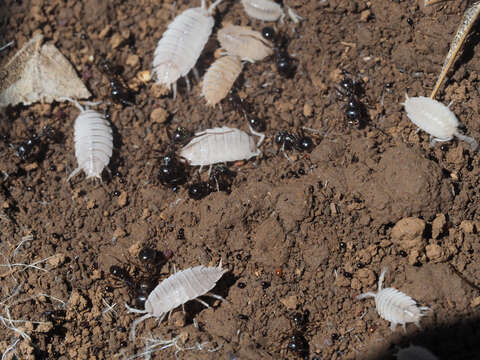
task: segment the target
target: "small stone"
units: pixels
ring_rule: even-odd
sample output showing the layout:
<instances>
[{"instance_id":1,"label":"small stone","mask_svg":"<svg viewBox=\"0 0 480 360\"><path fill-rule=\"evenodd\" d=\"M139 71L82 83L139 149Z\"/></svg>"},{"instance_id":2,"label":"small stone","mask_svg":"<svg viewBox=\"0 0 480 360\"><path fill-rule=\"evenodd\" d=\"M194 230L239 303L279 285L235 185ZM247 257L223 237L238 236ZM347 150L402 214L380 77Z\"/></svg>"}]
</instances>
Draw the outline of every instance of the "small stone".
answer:
<instances>
[{"instance_id":1,"label":"small stone","mask_svg":"<svg viewBox=\"0 0 480 360\"><path fill-rule=\"evenodd\" d=\"M36 162L32 162L34 163L30 163L23 166L23 167L25 171L29 171L36 170L38 167L38 163Z\"/></svg>"},{"instance_id":2,"label":"small stone","mask_svg":"<svg viewBox=\"0 0 480 360\"><path fill-rule=\"evenodd\" d=\"M465 220L461 222L460 227L464 233L471 234L475 232L475 223L471 221L467 220Z\"/></svg>"},{"instance_id":3,"label":"small stone","mask_svg":"<svg viewBox=\"0 0 480 360\"><path fill-rule=\"evenodd\" d=\"M357 274L358 279L361 281L363 286L366 287L373 285L376 281L375 275L372 270L370 270L366 268L363 268L358 270L356 276Z\"/></svg>"},{"instance_id":4,"label":"small stone","mask_svg":"<svg viewBox=\"0 0 480 360\"><path fill-rule=\"evenodd\" d=\"M99 39L103 39L108 35L112 28L112 27L109 23L101 32L100 30L99 36L98 34Z\"/></svg>"},{"instance_id":5,"label":"small stone","mask_svg":"<svg viewBox=\"0 0 480 360\"><path fill-rule=\"evenodd\" d=\"M47 263L54 268L57 267L65 262L66 257L64 254L60 253L58 253L48 259Z\"/></svg>"},{"instance_id":6,"label":"small stone","mask_svg":"<svg viewBox=\"0 0 480 360\"><path fill-rule=\"evenodd\" d=\"M113 234L113 237L116 239L124 237L126 234L126 233L123 229L119 228L115 230Z\"/></svg>"},{"instance_id":7,"label":"small stone","mask_svg":"<svg viewBox=\"0 0 480 360\"><path fill-rule=\"evenodd\" d=\"M474 308L480 305L480 296L479 296L475 298L471 301L471 304L470 304L472 308Z\"/></svg>"},{"instance_id":8,"label":"small stone","mask_svg":"<svg viewBox=\"0 0 480 360\"><path fill-rule=\"evenodd\" d=\"M139 63L139 56L134 54L129 54L126 60L126 64L130 66L131 67L137 67Z\"/></svg>"},{"instance_id":9,"label":"small stone","mask_svg":"<svg viewBox=\"0 0 480 360\"><path fill-rule=\"evenodd\" d=\"M115 33L110 40L110 45L112 49L115 49L119 47L124 40L120 34L116 33Z\"/></svg>"},{"instance_id":10,"label":"small stone","mask_svg":"<svg viewBox=\"0 0 480 360\"><path fill-rule=\"evenodd\" d=\"M150 118L153 122L158 123L164 123L168 118L168 112L164 109L160 107L156 108L151 112Z\"/></svg>"},{"instance_id":11,"label":"small stone","mask_svg":"<svg viewBox=\"0 0 480 360\"><path fill-rule=\"evenodd\" d=\"M311 117L313 114L313 109L311 105L307 103L304 104L303 113L305 117Z\"/></svg>"},{"instance_id":12,"label":"small stone","mask_svg":"<svg viewBox=\"0 0 480 360\"><path fill-rule=\"evenodd\" d=\"M46 322L39 324L36 329L36 332L43 333L47 333L51 330L53 329L53 323L51 322Z\"/></svg>"},{"instance_id":13,"label":"small stone","mask_svg":"<svg viewBox=\"0 0 480 360\"><path fill-rule=\"evenodd\" d=\"M434 220L432 224L432 237L433 239L437 239L440 234L444 231L446 224L446 218L444 214L438 214Z\"/></svg>"},{"instance_id":14,"label":"small stone","mask_svg":"<svg viewBox=\"0 0 480 360\"><path fill-rule=\"evenodd\" d=\"M87 301L77 290L73 290L69 300L69 303L75 310L80 311L84 310L87 306L88 302Z\"/></svg>"},{"instance_id":15,"label":"small stone","mask_svg":"<svg viewBox=\"0 0 480 360\"><path fill-rule=\"evenodd\" d=\"M150 81L151 79L151 74L149 70L143 70L137 73L137 77L141 82L145 83Z\"/></svg>"},{"instance_id":16,"label":"small stone","mask_svg":"<svg viewBox=\"0 0 480 360\"><path fill-rule=\"evenodd\" d=\"M287 309L292 310L296 309L298 303L298 299L296 295L292 295L284 298L280 299L280 301Z\"/></svg>"},{"instance_id":17,"label":"small stone","mask_svg":"<svg viewBox=\"0 0 480 360\"><path fill-rule=\"evenodd\" d=\"M165 96L169 94L170 93L170 89L167 87L161 84L154 84L151 89L151 95L155 98L160 98Z\"/></svg>"},{"instance_id":18,"label":"small stone","mask_svg":"<svg viewBox=\"0 0 480 360\"><path fill-rule=\"evenodd\" d=\"M419 250L423 250L425 244L425 240L423 239L423 235L426 225L424 220L416 218L410 217L401 220L393 227L391 235L392 241L394 243L401 249L406 250L415 249Z\"/></svg>"},{"instance_id":19,"label":"small stone","mask_svg":"<svg viewBox=\"0 0 480 360\"><path fill-rule=\"evenodd\" d=\"M118 206L123 207L128 203L127 193L124 191L123 190L118 198L117 202Z\"/></svg>"},{"instance_id":20,"label":"small stone","mask_svg":"<svg viewBox=\"0 0 480 360\"><path fill-rule=\"evenodd\" d=\"M177 328L182 328L185 326L186 322L186 318L185 314L181 311L177 311L172 314L170 318L169 323L173 325Z\"/></svg>"},{"instance_id":21,"label":"small stone","mask_svg":"<svg viewBox=\"0 0 480 360\"><path fill-rule=\"evenodd\" d=\"M371 15L371 11L372 10L368 9L366 10L365 10L361 12L360 21L363 22L367 22Z\"/></svg>"},{"instance_id":22,"label":"small stone","mask_svg":"<svg viewBox=\"0 0 480 360\"><path fill-rule=\"evenodd\" d=\"M439 245L435 244L431 244L426 246L426 253L427 257L431 262L435 263L440 262L443 260L444 256L442 249Z\"/></svg>"},{"instance_id":23,"label":"small stone","mask_svg":"<svg viewBox=\"0 0 480 360\"><path fill-rule=\"evenodd\" d=\"M89 200L87 203L87 209L93 209L95 206L96 205L95 200L91 199L93 200Z\"/></svg>"},{"instance_id":24,"label":"small stone","mask_svg":"<svg viewBox=\"0 0 480 360\"><path fill-rule=\"evenodd\" d=\"M391 235L394 242L403 240L404 239L413 239L417 237L422 236L424 232L426 224L422 219L410 217L402 219L396 223L392 230L392 234Z\"/></svg>"}]
</instances>

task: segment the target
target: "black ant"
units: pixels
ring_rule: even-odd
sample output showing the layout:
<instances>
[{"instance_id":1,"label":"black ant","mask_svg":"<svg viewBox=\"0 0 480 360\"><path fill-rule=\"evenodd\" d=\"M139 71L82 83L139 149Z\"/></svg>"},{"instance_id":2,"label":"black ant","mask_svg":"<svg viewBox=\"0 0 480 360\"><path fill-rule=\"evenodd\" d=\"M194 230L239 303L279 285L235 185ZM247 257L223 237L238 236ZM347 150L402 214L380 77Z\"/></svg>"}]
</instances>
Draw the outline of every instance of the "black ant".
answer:
<instances>
[{"instance_id":1,"label":"black ant","mask_svg":"<svg viewBox=\"0 0 480 360\"><path fill-rule=\"evenodd\" d=\"M266 128L264 120L259 118L254 115L253 116L254 112L250 103L240 97L237 92L235 88L230 90L227 99L234 109L245 118L253 129L258 132L263 132Z\"/></svg>"},{"instance_id":2,"label":"black ant","mask_svg":"<svg viewBox=\"0 0 480 360\"><path fill-rule=\"evenodd\" d=\"M101 64L104 73L108 79L111 89L111 96L114 102L126 106L133 105L135 102L135 97L133 92L129 89L124 80L120 75L122 71L121 66L113 66L108 60L104 60Z\"/></svg>"},{"instance_id":3,"label":"black ant","mask_svg":"<svg viewBox=\"0 0 480 360\"><path fill-rule=\"evenodd\" d=\"M296 68L295 60L288 53L288 40L285 36L275 33L275 30L271 27L266 27L262 29L262 36L267 40L271 41L274 45L273 49L274 53L276 67L279 74L287 78L293 78Z\"/></svg>"},{"instance_id":4,"label":"black ant","mask_svg":"<svg viewBox=\"0 0 480 360\"><path fill-rule=\"evenodd\" d=\"M192 138L193 134L187 129L181 126L178 126L173 132L173 134L168 133L169 138L173 141L174 144L177 144L184 145Z\"/></svg>"},{"instance_id":5,"label":"black ant","mask_svg":"<svg viewBox=\"0 0 480 360\"><path fill-rule=\"evenodd\" d=\"M364 124L367 114L365 105L358 99L364 95L363 82L362 80L356 80L350 77L350 75L346 70L342 70L343 79L340 83L335 86L337 91L347 102L345 110L345 115L349 124L361 128L366 124Z\"/></svg>"},{"instance_id":6,"label":"black ant","mask_svg":"<svg viewBox=\"0 0 480 360\"><path fill-rule=\"evenodd\" d=\"M120 280L129 288L134 297L135 306L139 308L144 308L145 303L150 293L155 287L157 285L161 266L166 260L162 253L154 249L147 247L143 247L138 254L138 259L144 266L145 271L149 276L142 276L137 279L134 278L127 269L118 265L112 265L109 270L111 275Z\"/></svg>"},{"instance_id":7,"label":"black ant","mask_svg":"<svg viewBox=\"0 0 480 360\"><path fill-rule=\"evenodd\" d=\"M179 160L177 158L173 151L166 155L161 159L161 163L160 168L158 172L158 176L161 183L165 185L172 186L180 185L186 182L186 173L184 164Z\"/></svg>"},{"instance_id":8,"label":"black ant","mask_svg":"<svg viewBox=\"0 0 480 360\"><path fill-rule=\"evenodd\" d=\"M46 145L41 139L45 139L55 142L59 142L62 136L49 126L45 126L39 136L35 132L31 132L30 138L18 144L10 144L11 147L15 149L16 154L22 161L27 162L32 162L38 160L45 153L46 149ZM8 138L6 135L3 140L8 142Z\"/></svg>"},{"instance_id":9,"label":"black ant","mask_svg":"<svg viewBox=\"0 0 480 360\"><path fill-rule=\"evenodd\" d=\"M277 145L281 146L282 151L295 149L299 151L305 151L310 152L313 148L314 144L311 138L303 135L298 135L291 132L281 131L275 136L275 141Z\"/></svg>"},{"instance_id":10,"label":"black ant","mask_svg":"<svg viewBox=\"0 0 480 360\"><path fill-rule=\"evenodd\" d=\"M287 346L287 350L295 354L304 359L309 359L309 344L304 335L309 319L309 311L307 310L302 313L298 312L293 315L292 318L295 325L295 328L292 333L289 337L289 341Z\"/></svg>"},{"instance_id":11,"label":"black ant","mask_svg":"<svg viewBox=\"0 0 480 360\"><path fill-rule=\"evenodd\" d=\"M188 189L188 193L190 197L195 200L199 200L205 197L211 193L217 191L224 191L230 194L231 190L231 179L236 176L236 173L230 170L224 166L215 166L211 172L208 181L199 181L191 184Z\"/></svg>"}]
</instances>

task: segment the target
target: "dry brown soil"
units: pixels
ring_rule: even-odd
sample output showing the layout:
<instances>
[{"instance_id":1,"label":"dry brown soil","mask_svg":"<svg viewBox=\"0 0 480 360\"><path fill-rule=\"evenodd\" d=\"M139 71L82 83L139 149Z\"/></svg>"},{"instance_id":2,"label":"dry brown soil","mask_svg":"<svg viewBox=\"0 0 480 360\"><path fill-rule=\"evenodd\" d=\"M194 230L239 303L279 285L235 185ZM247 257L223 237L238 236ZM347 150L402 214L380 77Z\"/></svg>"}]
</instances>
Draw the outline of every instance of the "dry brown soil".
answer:
<instances>
[{"instance_id":1,"label":"dry brown soil","mask_svg":"<svg viewBox=\"0 0 480 360\"><path fill-rule=\"evenodd\" d=\"M86 180L83 174L67 182L66 177L76 167L72 127L79 110L67 103L41 104L5 109L0 118L1 133L9 137L0 144L0 282L0 349L7 359L128 359L143 352L148 336L158 340L152 359L193 359L293 359L301 357L286 349L293 334L308 341L308 359L393 359L396 349L413 344L425 346L442 359L473 359L480 353L479 300L480 293L479 192L480 157L465 143L456 140L430 148L428 136L409 122L401 105L406 95L429 95L451 41L468 3L454 0L423 8L423 0L313 0L287 1L305 19L296 26L289 20L275 26L290 37L289 51L299 62L294 79L280 77L272 59L245 66L241 93L268 123L262 157L230 167L237 173L230 193L215 192L200 200L190 199L186 185L175 191L161 185L156 175L160 158L170 142L166 133L180 125L194 131L222 125L247 129L244 119L227 105L210 109L199 95L200 83L188 94L182 79L176 100L160 95L151 83L138 80L139 72L150 69L155 45L173 17L200 1L124 0L9 0L0 2L2 44L15 39L15 45L1 53L2 63L35 34L41 31L69 59L101 105L95 108L108 113L115 132L115 153L103 183ZM151 318L138 326L135 342L127 336L136 314L127 314L124 304L134 302L131 290L108 272L111 265L123 265L135 279L142 276L143 267L135 258L144 245L172 255L161 267L160 281L177 269L222 263L229 271L212 291L228 301L208 299L209 309L193 301L160 324ZM479 37L474 32L438 98L451 106L470 135L480 139L478 74L480 70ZM412 323L391 333L388 322L377 315L373 299L355 300L357 294L374 290L382 267L389 267L385 282L432 309L421 321L421 330ZM334 87L341 79L341 68L363 80L369 121L361 130L346 124L344 103ZM124 68L122 76L137 92L135 106L112 104L108 79L97 65L103 57ZM26 140L32 132L40 133L44 125L51 125L64 139L49 143L36 161L22 161L11 146ZM288 159L275 147L274 136L280 130L294 131L304 126L317 130L313 152L287 151ZM240 2L226 0L218 7L216 32L222 20L262 29L264 23L247 18ZM217 43L213 35L198 64L201 74L212 60ZM306 327L295 325L292 314L310 311ZM177 337L176 345L161 350L161 341ZM150 116L155 108L165 109L164 116ZM195 169L190 169L190 183L198 176Z\"/></svg>"}]
</instances>

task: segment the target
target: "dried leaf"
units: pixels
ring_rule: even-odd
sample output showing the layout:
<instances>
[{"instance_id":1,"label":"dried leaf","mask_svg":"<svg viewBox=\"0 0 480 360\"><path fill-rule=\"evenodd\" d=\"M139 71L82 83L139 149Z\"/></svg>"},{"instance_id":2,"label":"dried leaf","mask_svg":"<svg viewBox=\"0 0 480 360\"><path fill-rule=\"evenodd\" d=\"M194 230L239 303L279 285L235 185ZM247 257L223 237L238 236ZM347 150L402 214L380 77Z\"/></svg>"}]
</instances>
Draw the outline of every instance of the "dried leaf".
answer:
<instances>
[{"instance_id":1,"label":"dried leaf","mask_svg":"<svg viewBox=\"0 0 480 360\"><path fill-rule=\"evenodd\" d=\"M54 45L45 43L42 47L43 35L37 35L22 47L15 55L0 71L0 108L10 105L16 105L20 103L27 105L40 101L50 103L55 100L62 101L67 97L72 98L87 98L92 95L78 77L73 67Z\"/></svg>"}]
</instances>

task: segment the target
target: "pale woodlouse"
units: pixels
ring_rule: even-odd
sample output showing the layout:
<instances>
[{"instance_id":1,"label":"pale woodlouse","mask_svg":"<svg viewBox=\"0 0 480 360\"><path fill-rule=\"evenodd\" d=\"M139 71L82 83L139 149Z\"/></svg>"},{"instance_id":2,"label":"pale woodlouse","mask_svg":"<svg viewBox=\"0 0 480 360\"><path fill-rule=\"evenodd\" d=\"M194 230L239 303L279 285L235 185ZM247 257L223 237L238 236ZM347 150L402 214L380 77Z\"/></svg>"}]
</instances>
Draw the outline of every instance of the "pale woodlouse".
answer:
<instances>
[{"instance_id":1,"label":"pale woodlouse","mask_svg":"<svg viewBox=\"0 0 480 360\"><path fill-rule=\"evenodd\" d=\"M381 273L378 284L378 289L376 293L370 292L364 293L357 296L358 300L370 297L374 298L378 314L384 319L390 322L390 327L392 331L395 331L397 324L402 324L404 331L406 331L406 324L412 322L419 327L420 320L430 308L423 306L419 307L416 302L409 296L393 288L388 288L382 289L382 284L388 268L384 268Z\"/></svg>"},{"instance_id":2,"label":"pale woodlouse","mask_svg":"<svg viewBox=\"0 0 480 360\"><path fill-rule=\"evenodd\" d=\"M176 81L181 77L186 77L187 86L190 87L189 81L186 76L195 65L201 53L211 34L214 24L214 20L212 14L217 5L224 0L217 0L207 8L206 4L206 0L201 0L201 7L190 8L186 10L178 16L169 24L167 29L158 43L154 53L153 66L153 73L156 78L156 82L170 88L173 83L174 99L176 96Z\"/></svg>"},{"instance_id":3,"label":"pale woodlouse","mask_svg":"<svg viewBox=\"0 0 480 360\"><path fill-rule=\"evenodd\" d=\"M226 55L216 60L208 69L203 78L202 91L202 96L204 96L209 106L214 106L220 102L228 93L242 70L242 63L239 57L230 55Z\"/></svg>"},{"instance_id":4,"label":"pale woodlouse","mask_svg":"<svg viewBox=\"0 0 480 360\"><path fill-rule=\"evenodd\" d=\"M472 151L476 150L478 146L477 140L462 134L458 131L459 121L453 112L445 105L433 99L426 97L415 97L409 98L406 93L406 99L404 105L408 118L417 126L432 136L431 144L432 146L437 142L442 142L451 140L454 136L470 144Z\"/></svg>"},{"instance_id":5,"label":"pale woodlouse","mask_svg":"<svg viewBox=\"0 0 480 360\"><path fill-rule=\"evenodd\" d=\"M131 312L145 314L133 322L130 334L130 339L134 340L136 326L141 322L152 317L160 318L159 323L163 320L167 314L171 313L176 308L183 305L189 301L196 300L208 308L209 305L197 297L207 295L221 300L225 300L217 295L209 293L227 270L222 268L221 260L217 267L206 267L202 265L187 269L177 272L161 282L149 295L145 303L145 310L140 310L132 308L126 305L127 309Z\"/></svg>"},{"instance_id":6,"label":"pale woodlouse","mask_svg":"<svg viewBox=\"0 0 480 360\"><path fill-rule=\"evenodd\" d=\"M260 155L261 151L258 148L264 140L265 135L260 133L256 132L250 127L250 131L261 138L256 144L253 137L241 130L233 128L224 127L208 129L197 133L191 141L181 149L180 156L188 162L192 166L206 166L221 163L242 160L247 160L252 157Z\"/></svg>"},{"instance_id":7,"label":"pale woodlouse","mask_svg":"<svg viewBox=\"0 0 480 360\"><path fill-rule=\"evenodd\" d=\"M259 20L266 21L275 21L279 20L283 22L285 15L284 10L280 4L271 0L241 0L242 4L246 13L251 17ZM298 23L303 18L298 15L288 6L284 5L290 18L291 18L294 23Z\"/></svg>"},{"instance_id":8,"label":"pale woodlouse","mask_svg":"<svg viewBox=\"0 0 480 360\"><path fill-rule=\"evenodd\" d=\"M103 170L109 163L113 149L113 138L111 126L102 114L94 110L89 109L85 109L76 101L69 99L79 108L81 112L75 120L74 129L74 134L75 154L78 162L78 166L69 176L67 181L83 170L87 179L92 177L101 179L101 174Z\"/></svg>"},{"instance_id":9,"label":"pale woodlouse","mask_svg":"<svg viewBox=\"0 0 480 360\"><path fill-rule=\"evenodd\" d=\"M259 61L273 54L273 44L264 38L260 32L252 30L250 27L237 26L229 23L227 23L218 31L217 38L222 48L230 55L235 55L241 58L242 60L252 62Z\"/></svg>"}]
</instances>

